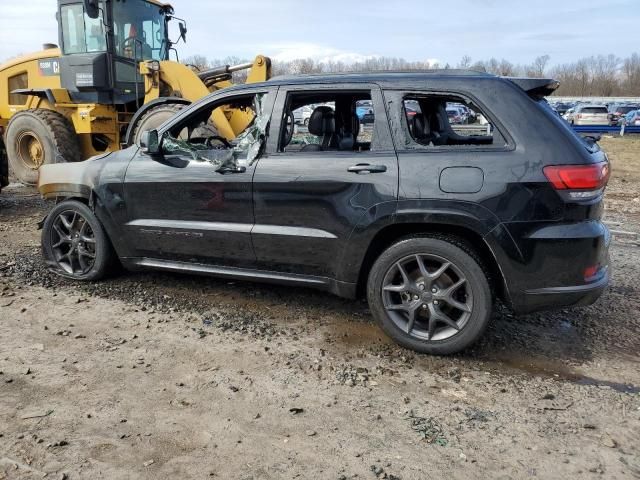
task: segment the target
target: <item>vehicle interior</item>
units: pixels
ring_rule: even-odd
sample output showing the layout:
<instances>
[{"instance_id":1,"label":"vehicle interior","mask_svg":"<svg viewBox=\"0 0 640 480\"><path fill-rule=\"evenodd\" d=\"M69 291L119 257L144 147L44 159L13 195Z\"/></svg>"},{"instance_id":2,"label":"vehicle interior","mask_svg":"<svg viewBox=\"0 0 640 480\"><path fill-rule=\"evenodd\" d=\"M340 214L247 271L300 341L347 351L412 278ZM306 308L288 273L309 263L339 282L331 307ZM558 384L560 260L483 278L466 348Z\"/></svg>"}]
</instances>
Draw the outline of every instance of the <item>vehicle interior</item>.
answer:
<instances>
[{"instance_id":1,"label":"vehicle interior","mask_svg":"<svg viewBox=\"0 0 640 480\"><path fill-rule=\"evenodd\" d=\"M366 100L371 101L370 92L333 92L304 92L291 94L288 99L283 119L283 126L280 136L280 152L360 151L367 151L371 149L371 127L364 131L357 115L357 103ZM309 119L307 128L296 126L293 112L301 107L315 105Z\"/></svg>"},{"instance_id":2,"label":"vehicle interior","mask_svg":"<svg viewBox=\"0 0 640 480\"><path fill-rule=\"evenodd\" d=\"M162 141L162 152L168 155L176 155L189 156L196 161L206 161L217 166L242 165L246 166L256 159L264 145L266 126L268 122L268 116L263 113L263 103L264 95L258 94L235 98L232 102L221 105L217 103L201 109L176 125L164 134ZM230 141L219 135L211 121L212 115L217 108L225 115L231 115L235 111L240 111L248 113L252 119L248 126L234 139Z\"/></svg>"},{"instance_id":3,"label":"vehicle interior","mask_svg":"<svg viewBox=\"0 0 640 480\"><path fill-rule=\"evenodd\" d=\"M490 145L494 143L493 130L491 125L486 128L465 128L464 133L458 125L455 130L451 124L447 110L447 103L456 103L466 105L472 112L481 112L478 108L458 97L438 96L409 96L404 99L404 111L409 133L414 141L420 145L431 146L476 145Z\"/></svg>"}]
</instances>

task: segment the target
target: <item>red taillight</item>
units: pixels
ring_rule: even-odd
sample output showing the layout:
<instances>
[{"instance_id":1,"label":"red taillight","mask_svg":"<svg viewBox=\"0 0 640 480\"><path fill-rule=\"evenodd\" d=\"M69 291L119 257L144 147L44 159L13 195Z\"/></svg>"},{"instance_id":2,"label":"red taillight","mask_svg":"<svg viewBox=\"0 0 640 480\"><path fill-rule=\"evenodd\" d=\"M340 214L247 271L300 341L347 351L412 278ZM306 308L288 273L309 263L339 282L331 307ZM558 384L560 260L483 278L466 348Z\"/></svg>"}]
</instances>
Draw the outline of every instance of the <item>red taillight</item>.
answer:
<instances>
[{"instance_id":1,"label":"red taillight","mask_svg":"<svg viewBox=\"0 0 640 480\"><path fill-rule=\"evenodd\" d=\"M582 190L595 190L604 187L607 183L609 175L609 166L608 162L602 162L600 163L585 165L557 165L544 167L543 171L546 177L557 190L577 189Z\"/></svg>"},{"instance_id":2,"label":"red taillight","mask_svg":"<svg viewBox=\"0 0 640 480\"><path fill-rule=\"evenodd\" d=\"M599 270L599 265L594 265L589 267L588 267L584 270L583 274L585 281L589 281L595 277Z\"/></svg>"}]
</instances>

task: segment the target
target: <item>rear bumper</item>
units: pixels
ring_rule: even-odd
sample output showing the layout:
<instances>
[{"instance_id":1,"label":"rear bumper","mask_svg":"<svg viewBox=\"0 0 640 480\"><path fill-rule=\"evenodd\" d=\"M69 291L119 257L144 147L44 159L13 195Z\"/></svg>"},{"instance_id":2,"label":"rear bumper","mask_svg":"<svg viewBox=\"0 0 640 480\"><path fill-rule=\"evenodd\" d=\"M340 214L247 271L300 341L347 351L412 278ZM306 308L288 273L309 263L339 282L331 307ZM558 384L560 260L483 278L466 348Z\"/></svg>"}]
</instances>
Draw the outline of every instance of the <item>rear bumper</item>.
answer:
<instances>
[{"instance_id":1,"label":"rear bumper","mask_svg":"<svg viewBox=\"0 0 640 480\"><path fill-rule=\"evenodd\" d=\"M529 290L525 291L514 308L517 312L522 314L538 311L572 307L578 307L591 305L599 298L607 287L609 282L610 276L609 268L605 268L603 273L598 280L588 284L575 286L551 287Z\"/></svg>"},{"instance_id":2,"label":"rear bumper","mask_svg":"<svg viewBox=\"0 0 640 480\"><path fill-rule=\"evenodd\" d=\"M574 125L579 126L608 126L610 123L609 119L590 120L580 119L575 119L574 121Z\"/></svg>"},{"instance_id":3,"label":"rear bumper","mask_svg":"<svg viewBox=\"0 0 640 480\"><path fill-rule=\"evenodd\" d=\"M537 311L589 305L596 301L608 285L611 272L609 258L609 248L611 236L605 225L595 219L582 222L562 224L522 224L508 226L521 254L520 261L510 263L506 277L510 303L516 313L529 313Z\"/></svg>"}]
</instances>

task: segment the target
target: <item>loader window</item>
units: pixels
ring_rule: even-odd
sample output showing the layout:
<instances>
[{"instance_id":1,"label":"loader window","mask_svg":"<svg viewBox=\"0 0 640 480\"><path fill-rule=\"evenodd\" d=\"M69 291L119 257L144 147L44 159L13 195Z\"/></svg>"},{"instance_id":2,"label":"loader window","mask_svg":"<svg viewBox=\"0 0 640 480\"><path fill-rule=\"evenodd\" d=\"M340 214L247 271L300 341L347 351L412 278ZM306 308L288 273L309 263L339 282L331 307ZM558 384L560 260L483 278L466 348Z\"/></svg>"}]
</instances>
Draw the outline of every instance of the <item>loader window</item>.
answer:
<instances>
[{"instance_id":1,"label":"loader window","mask_svg":"<svg viewBox=\"0 0 640 480\"><path fill-rule=\"evenodd\" d=\"M165 60L168 55L168 44L166 32L165 12L159 6L144 1L134 2L114 2L114 30L116 54L123 57L141 60Z\"/></svg>"},{"instance_id":2,"label":"loader window","mask_svg":"<svg viewBox=\"0 0 640 480\"><path fill-rule=\"evenodd\" d=\"M65 5L61 7L61 22L63 38L63 49L65 54L101 52L106 51L106 40L102 17L103 7L103 3L101 3L100 17L96 19L92 19L85 14L83 4L79 4Z\"/></svg>"},{"instance_id":3,"label":"loader window","mask_svg":"<svg viewBox=\"0 0 640 480\"><path fill-rule=\"evenodd\" d=\"M9 101L9 105L25 105L27 101L28 97L26 95L16 94L10 93L15 90L28 88L28 75L26 72L21 74L10 77L8 81Z\"/></svg>"}]
</instances>

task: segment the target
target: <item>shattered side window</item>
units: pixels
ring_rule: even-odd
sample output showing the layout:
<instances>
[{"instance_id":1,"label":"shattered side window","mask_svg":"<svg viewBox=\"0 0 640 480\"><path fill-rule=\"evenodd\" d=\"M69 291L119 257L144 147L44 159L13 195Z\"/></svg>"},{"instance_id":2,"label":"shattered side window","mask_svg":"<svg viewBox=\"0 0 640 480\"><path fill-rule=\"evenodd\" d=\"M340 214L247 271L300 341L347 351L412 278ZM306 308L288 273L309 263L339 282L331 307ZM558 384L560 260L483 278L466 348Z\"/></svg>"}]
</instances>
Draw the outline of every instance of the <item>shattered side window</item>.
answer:
<instances>
[{"instance_id":1,"label":"shattered side window","mask_svg":"<svg viewBox=\"0 0 640 480\"><path fill-rule=\"evenodd\" d=\"M198 125L186 126L190 133L186 136L182 133L174 136L169 131L164 136L162 145L163 153L188 156L194 161L207 162L213 165L216 170L251 166L257 160L265 144L269 115L265 110L265 104L266 94L258 94L253 96L251 106L241 107L242 110L248 111L251 115L250 123L234 140L227 141L219 135L215 126L210 118ZM224 105L215 107L228 111L239 108L233 105Z\"/></svg>"},{"instance_id":2,"label":"shattered side window","mask_svg":"<svg viewBox=\"0 0 640 480\"><path fill-rule=\"evenodd\" d=\"M456 95L439 95L422 94L414 96L406 96L403 101L403 111L406 122L404 130L404 146L408 149L441 148L471 148L479 146L484 147L491 145L501 147L505 145L505 141L487 116L473 103Z\"/></svg>"}]
</instances>

